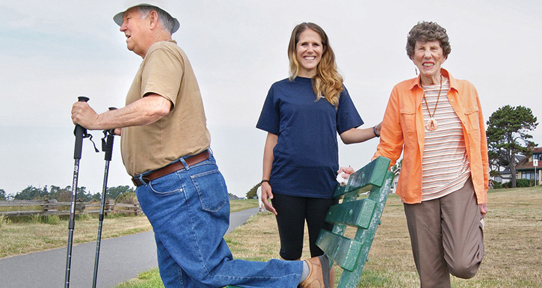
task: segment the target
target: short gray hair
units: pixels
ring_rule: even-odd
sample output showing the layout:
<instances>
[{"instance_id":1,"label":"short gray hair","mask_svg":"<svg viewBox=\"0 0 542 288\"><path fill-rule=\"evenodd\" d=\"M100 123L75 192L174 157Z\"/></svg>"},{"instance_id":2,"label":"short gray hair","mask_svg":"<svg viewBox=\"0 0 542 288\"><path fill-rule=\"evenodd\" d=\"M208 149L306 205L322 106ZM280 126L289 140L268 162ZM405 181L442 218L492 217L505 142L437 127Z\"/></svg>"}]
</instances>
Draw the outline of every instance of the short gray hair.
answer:
<instances>
[{"instance_id":1,"label":"short gray hair","mask_svg":"<svg viewBox=\"0 0 542 288\"><path fill-rule=\"evenodd\" d=\"M173 17L167 12L158 7L150 5L139 5L141 6L137 6L137 8L142 18L146 18L151 11L156 11L158 15L158 19L162 26L168 31L169 31L172 35L175 22Z\"/></svg>"},{"instance_id":2,"label":"short gray hair","mask_svg":"<svg viewBox=\"0 0 542 288\"><path fill-rule=\"evenodd\" d=\"M410 31L408 35L407 40L406 50L410 60L414 54L414 50L416 42L419 41L423 43L433 41L439 41L441 48L442 46L444 57L445 55L446 59L451 52L451 47L447 33L445 28L434 22L421 21L417 23Z\"/></svg>"}]
</instances>

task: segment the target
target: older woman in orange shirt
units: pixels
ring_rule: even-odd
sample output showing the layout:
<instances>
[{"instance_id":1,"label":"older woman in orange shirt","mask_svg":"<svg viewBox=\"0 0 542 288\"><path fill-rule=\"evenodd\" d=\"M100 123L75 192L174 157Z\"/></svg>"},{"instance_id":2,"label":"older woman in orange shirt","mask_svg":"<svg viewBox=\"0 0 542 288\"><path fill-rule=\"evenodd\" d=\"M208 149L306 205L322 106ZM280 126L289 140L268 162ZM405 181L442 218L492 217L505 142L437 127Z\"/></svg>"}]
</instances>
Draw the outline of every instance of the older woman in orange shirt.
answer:
<instances>
[{"instance_id":1,"label":"older woman in orange shirt","mask_svg":"<svg viewBox=\"0 0 542 288\"><path fill-rule=\"evenodd\" d=\"M421 73L418 77L401 82L393 88L383 120L380 141L374 157L383 156L391 159L392 166L403 153L403 160L396 192L403 202L415 261L422 287L450 287L450 274L463 278L471 278L476 274L484 256L483 229L483 217L487 211L487 186L489 173L486 137L481 107L476 89L469 81L456 79L446 70L441 67L451 52L449 39L444 28L433 22L420 22L411 29L408 36L406 49L409 57Z\"/></svg>"}]
</instances>

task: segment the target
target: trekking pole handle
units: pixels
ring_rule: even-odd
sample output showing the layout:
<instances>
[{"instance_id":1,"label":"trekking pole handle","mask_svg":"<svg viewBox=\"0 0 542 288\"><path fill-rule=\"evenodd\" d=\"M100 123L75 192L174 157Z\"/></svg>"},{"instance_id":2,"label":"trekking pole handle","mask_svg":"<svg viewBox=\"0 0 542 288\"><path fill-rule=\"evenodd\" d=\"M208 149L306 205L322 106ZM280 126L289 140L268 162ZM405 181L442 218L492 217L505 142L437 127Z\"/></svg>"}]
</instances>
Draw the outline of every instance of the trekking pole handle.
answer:
<instances>
[{"instance_id":1,"label":"trekking pole handle","mask_svg":"<svg viewBox=\"0 0 542 288\"><path fill-rule=\"evenodd\" d=\"M85 96L78 96L78 101L81 102L88 102L89 100L89 98Z\"/></svg>"},{"instance_id":2,"label":"trekking pole handle","mask_svg":"<svg viewBox=\"0 0 542 288\"><path fill-rule=\"evenodd\" d=\"M111 161L112 155L113 144L114 136L114 129L111 129L107 131L107 135L104 149L105 155L105 160L107 161ZM109 107L109 109L110 111L118 109L114 107Z\"/></svg>"},{"instance_id":3,"label":"trekking pole handle","mask_svg":"<svg viewBox=\"0 0 542 288\"><path fill-rule=\"evenodd\" d=\"M81 159L82 146L82 142L84 134L86 134L86 128L83 127L79 125L76 125L74 133L75 133L76 140L75 142L74 159ZM88 102L90 98L83 96L79 96L78 99L79 102Z\"/></svg>"}]
</instances>

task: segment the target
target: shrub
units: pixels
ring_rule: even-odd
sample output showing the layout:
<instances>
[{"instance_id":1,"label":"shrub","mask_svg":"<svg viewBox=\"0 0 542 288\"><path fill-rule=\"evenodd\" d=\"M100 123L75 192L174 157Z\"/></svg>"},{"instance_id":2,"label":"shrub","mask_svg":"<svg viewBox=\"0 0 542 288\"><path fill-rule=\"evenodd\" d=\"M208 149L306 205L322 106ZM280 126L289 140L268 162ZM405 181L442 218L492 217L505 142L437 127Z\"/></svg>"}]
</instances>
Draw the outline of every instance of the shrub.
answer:
<instances>
[{"instance_id":1,"label":"shrub","mask_svg":"<svg viewBox=\"0 0 542 288\"><path fill-rule=\"evenodd\" d=\"M10 221L8 217L2 214L1 216L0 214L0 226L1 228L4 224L7 225L11 222Z\"/></svg>"},{"instance_id":2,"label":"shrub","mask_svg":"<svg viewBox=\"0 0 542 288\"><path fill-rule=\"evenodd\" d=\"M108 213L106 218L111 219L119 218L123 217L127 217L128 216L122 213Z\"/></svg>"},{"instance_id":3,"label":"shrub","mask_svg":"<svg viewBox=\"0 0 542 288\"><path fill-rule=\"evenodd\" d=\"M57 215L52 215L45 217L44 223L52 225L55 225L59 223L60 221L60 217Z\"/></svg>"},{"instance_id":4,"label":"shrub","mask_svg":"<svg viewBox=\"0 0 542 288\"><path fill-rule=\"evenodd\" d=\"M530 187L534 186L534 180L524 179L516 179L516 187ZM511 188L511 182L510 181L502 184L506 188Z\"/></svg>"},{"instance_id":5,"label":"shrub","mask_svg":"<svg viewBox=\"0 0 542 288\"><path fill-rule=\"evenodd\" d=\"M81 214L77 214L75 219L81 221L88 220L92 219L92 216L87 213L79 213Z\"/></svg>"},{"instance_id":6,"label":"shrub","mask_svg":"<svg viewBox=\"0 0 542 288\"><path fill-rule=\"evenodd\" d=\"M33 214L35 215L32 215L29 222L32 223L41 223L42 221L42 216L38 214Z\"/></svg>"},{"instance_id":7,"label":"shrub","mask_svg":"<svg viewBox=\"0 0 542 288\"><path fill-rule=\"evenodd\" d=\"M137 196L136 196L135 192L127 192L119 195L115 200L116 203L131 204L138 204Z\"/></svg>"},{"instance_id":8,"label":"shrub","mask_svg":"<svg viewBox=\"0 0 542 288\"><path fill-rule=\"evenodd\" d=\"M531 185L531 181L528 179L517 179L516 182L516 187L530 187Z\"/></svg>"}]
</instances>

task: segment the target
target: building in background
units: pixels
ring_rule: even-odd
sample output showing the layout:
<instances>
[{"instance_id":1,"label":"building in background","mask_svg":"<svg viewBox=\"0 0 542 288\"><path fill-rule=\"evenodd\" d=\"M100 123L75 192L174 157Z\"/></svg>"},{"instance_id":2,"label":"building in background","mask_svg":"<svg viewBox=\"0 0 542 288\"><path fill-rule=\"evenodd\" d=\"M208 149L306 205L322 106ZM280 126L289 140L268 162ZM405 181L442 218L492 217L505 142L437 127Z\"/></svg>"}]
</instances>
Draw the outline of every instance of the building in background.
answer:
<instances>
[{"instance_id":1,"label":"building in background","mask_svg":"<svg viewBox=\"0 0 542 288\"><path fill-rule=\"evenodd\" d=\"M537 147L532 150L532 155L529 157L525 157L519 161L517 165L516 164L517 179L526 179L533 180L537 181L537 185L541 185L542 175L542 163L540 163L542 159L542 147Z\"/></svg>"},{"instance_id":2,"label":"building in background","mask_svg":"<svg viewBox=\"0 0 542 288\"><path fill-rule=\"evenodd\" d=\"M517 156L518 163L516 166L516 179L520 179L537 180L537 185L542 185L542 147L537 147L532 149L532 155L529 157L521 156ZM494 177L494 181L501 183L511 180L510 168L506 168L500 172L500 177ZM535 168L534 164L538 164Z\"/></svg>"}]
</instances>

